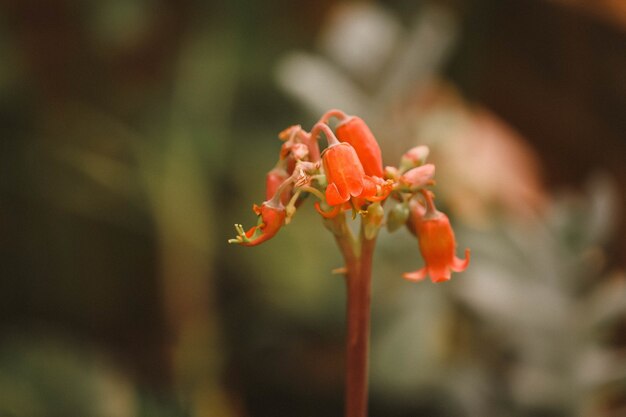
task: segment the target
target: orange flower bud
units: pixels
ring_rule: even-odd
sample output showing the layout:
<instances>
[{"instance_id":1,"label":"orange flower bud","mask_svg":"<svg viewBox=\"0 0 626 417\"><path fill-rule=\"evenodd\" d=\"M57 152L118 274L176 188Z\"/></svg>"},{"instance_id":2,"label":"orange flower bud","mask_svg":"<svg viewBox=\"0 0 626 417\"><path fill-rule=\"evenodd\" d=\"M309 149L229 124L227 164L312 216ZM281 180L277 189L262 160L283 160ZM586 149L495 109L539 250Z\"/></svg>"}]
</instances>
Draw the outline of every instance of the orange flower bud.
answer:
<instances>
[{"instance_id":1,"label":"orange flower bud","mask_svg":"<svg viewBox=\"0 0 626 417\"><path fill-rule=\"evenodd\" d=\"M354 116L350 116L339 124L336 129L337 138L342 142L346 142L353 146L363 167L365 175L383 177L383 169L381 151L379 146L373 134L369 128L361 118Z\"/></svg>"},{"instance_id":2,"label":"orange flower bud","mask_svg":"<svg viewBox=\"0 0 626 417\"><path fill-rule=\"evenodd\" d=\"M328 184L325 192L327 203L332 206L340 205L348 201L352 197L356 197L362 194L364 187L364 170L354 148L347 143L337 143L326 148L322 155L324 168Z\"/></svg>"},{"instance_id":3,"label":"orange flower bud","mask_svg":"<svg viewBox=\"0 0 626 417\"><path fill-rule=\"evenodd\" d=\"M465 259L459 259L455 254L456 244L455 237L448 218L445 214L437 211L432 201L432 197L429 192L424 192L427 202L426 212L418 205L412 206L412 222L418 237L420 250L426 265L421 269L413 272L402 274L405 279L413 281L419 281L429 275L433 282L441 282L449 280L451 276L451 271L458 272L464 271L470 263L470 251L466 248Z\"/></svg>"}]
</instances>

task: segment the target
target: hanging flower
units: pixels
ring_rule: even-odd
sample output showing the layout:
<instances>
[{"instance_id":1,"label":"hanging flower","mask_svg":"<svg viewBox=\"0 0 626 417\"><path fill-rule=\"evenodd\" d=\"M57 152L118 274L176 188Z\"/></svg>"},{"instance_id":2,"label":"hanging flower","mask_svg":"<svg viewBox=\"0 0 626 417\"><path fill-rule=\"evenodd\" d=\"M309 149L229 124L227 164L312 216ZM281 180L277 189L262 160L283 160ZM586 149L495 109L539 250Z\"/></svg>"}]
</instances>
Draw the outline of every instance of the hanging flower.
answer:
<instances>
[{"instance_id":1,"label":"hanging flower","mask_svg":"<svg viewBox=\"0 0 626 417\"><path fill-rule=\"evenodd\" d=\"M358 197L362 195L364 190L369 193L373 188L375 193L375 185L368 186L364 182L365 173L362 165L353 147L347 143L337 143L329 146L322 154L324 168L328 185L325 192L326 202L333 207L347 202L352 197Z\"/></svg>"},{"instance_id":2,"label":"hanging flower","mask_svg":"<svg viewBox=\"0 0 626 417\"><path fill-rule=\"evenodd\" d=\"M354 148L358 157L361 162L366 175L371 176L383 177L383 170L381 150L376 139L370 129L362 119L356 116L349 116L337 126L336 131L337 138L342 142L347 142Z\"/></svg>"},{"instance_id":3,"label":"hanging flower","mask_svg":"<svg viewBox=\"0 0 626 417\"><path fill-rule=\"evenodd\" d=\"M260 206L254 204L253 209L258 217L257 225L244 232L242 225L236 223L235 228L238 233L237 237L229 240L229 243L236 243L245 246L255 246L268 240L277 234L278 230L284 225L286 214L285 208L280 201L276 202L276 198L265 202Z\"/></svg>"},{"instance_id":4,"label":"hanging flower","mask_svg":"<svg viewBox=\"0 0 626 417\"><path fill-rule=\"evenodd\" d=\"M464 271L470 263L470 251L466 248L465 259L459 259L455 254L456 244L455 237L448 218L445 214L437 210L432 199L432 193L426 191L422 193L426 200L426 209L416 202L411 206L412 224L418 237L420 250L426 266L419 270L403 274L404 279L415 281L419 281L429 275L433 282L441 282L449 280L451 276L451 271L458 272Z\"/></svg>"}]
</instances>

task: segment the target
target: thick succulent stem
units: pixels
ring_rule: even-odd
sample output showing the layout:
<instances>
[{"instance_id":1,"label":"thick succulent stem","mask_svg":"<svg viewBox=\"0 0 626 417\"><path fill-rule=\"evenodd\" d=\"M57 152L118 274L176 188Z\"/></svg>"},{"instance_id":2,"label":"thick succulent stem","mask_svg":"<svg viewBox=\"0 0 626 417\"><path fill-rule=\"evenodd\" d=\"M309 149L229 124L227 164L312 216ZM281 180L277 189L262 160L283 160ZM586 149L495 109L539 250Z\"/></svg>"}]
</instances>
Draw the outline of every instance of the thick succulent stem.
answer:
<instances>
[{"instance_id":1,"label":"thick succulent stem","mask_svg":"<svg viewBox=\"0 0 626 417\"><path fill-rule=\"evenodd\" d=\"M368 406L368 380L371 288L372 261L375 244L375 239L367 239L362 232L358 242L354 242L352 236L335 236L346 262L347 309L346 320L346 374L345 397L345 417L366 417Z\"/></svg>"}]
</instances>

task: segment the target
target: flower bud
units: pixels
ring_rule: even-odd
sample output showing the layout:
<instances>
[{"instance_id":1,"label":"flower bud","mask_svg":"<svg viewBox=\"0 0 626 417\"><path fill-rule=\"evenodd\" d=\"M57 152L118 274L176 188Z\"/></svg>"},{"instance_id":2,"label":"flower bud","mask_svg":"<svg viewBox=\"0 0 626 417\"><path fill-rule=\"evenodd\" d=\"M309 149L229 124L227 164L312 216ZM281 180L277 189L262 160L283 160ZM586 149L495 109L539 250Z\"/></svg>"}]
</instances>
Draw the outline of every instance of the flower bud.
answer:
<instances>
[{"instance_id":1,"label":"flower bud","mask_svg":"<svg viewBox=\"0 0 626 417\"><path fill-rule=\"evenodd\" d=\"M415 191L428 185L432 185L434 183L433 179L435 174L435 166L432 164L428 164L413 168L407 171L399 178L399 182L402 186L406 187L411 191Z\"/></svg>"},{"instance_id":2,"label":"flower bud","mask_svg":"<svg viewBox=\"0 0 626 417\"><path fill-rule=\"evenodd\" d=\"M384 178L388 179L397 180L399 179L400 173L399 169L393 166L386 166L384 169Z\"/></svg>"},{"instance_id":3,"label":"flower bud","mask_svg":"<svg viewBox=\"0 0 626 417\"><path fill-rule=\"evenodd\" d=\"M403 154L401 161L400 170L403 172L408 170L412 168L420 166L424 164L429 154L429 147L422 145L412 148Z\"/></svg>"},{"instance_id":4,"label":"flower bud","mask_svg":"<svg viewBox=\"0 0 626 417\"><path fill-rule=\"evenodd\" d=\"M376 237L384 219L384 210L380 203L378 202L372 204L367 208L367 212L363 218L364 229L364 234L366 239L371 240Z\"/></svg>"},{"instance_id":5,"label":"flower bud","mask_svg":"<svg viewBox=\"0 0 626 417\"><path fill-rule=\"evenodd\" d=\"M406 223L409 217L409 209L408 204L404 203L397 203L391 210L388 215L387 220L387 228L390 233L395 231Z\"/></svg>"}]
</instances>

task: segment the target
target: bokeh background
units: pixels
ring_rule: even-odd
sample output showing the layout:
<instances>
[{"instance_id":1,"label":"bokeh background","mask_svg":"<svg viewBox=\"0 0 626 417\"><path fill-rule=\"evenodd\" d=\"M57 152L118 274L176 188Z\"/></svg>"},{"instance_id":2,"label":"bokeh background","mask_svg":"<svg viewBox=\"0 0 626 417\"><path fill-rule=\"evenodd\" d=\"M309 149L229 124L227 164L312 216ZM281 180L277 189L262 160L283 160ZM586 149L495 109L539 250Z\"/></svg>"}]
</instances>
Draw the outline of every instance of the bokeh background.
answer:
<instances>
[{"instance_id":1,"label":"bokeh background","mask_svg":"<svg viewBox=\"0 0 626 417\"><path fill-rule=\"evenodd\" d=\"M342 264L333 242L310 205L300 208L293 222L268 244L250 249L226 245L234 223L254 224L251 204L264 198L264 174L274 165L280 145L277 132L298 122L307 130L328 107L364 116L381 142L386 164L397 164L404 149L428 143L438 171L438 203L451 217L461 247L472 247L471 267L445 285L405 283L399 275L422 265L416 243L405 230L381 234L375 261L371 357L371 417L451 416L614 417L626 415L626 218L626 3L620 0L511 0L387 1L1 0L0 9L0 415L15 417L62 416L326 417L342 415L344 292L342 279L329 272Z\"/></svg>"}]
</instances>

